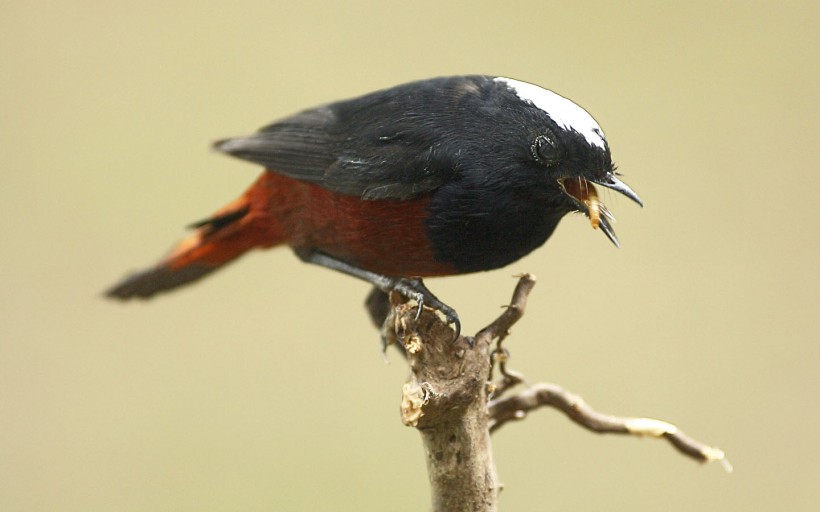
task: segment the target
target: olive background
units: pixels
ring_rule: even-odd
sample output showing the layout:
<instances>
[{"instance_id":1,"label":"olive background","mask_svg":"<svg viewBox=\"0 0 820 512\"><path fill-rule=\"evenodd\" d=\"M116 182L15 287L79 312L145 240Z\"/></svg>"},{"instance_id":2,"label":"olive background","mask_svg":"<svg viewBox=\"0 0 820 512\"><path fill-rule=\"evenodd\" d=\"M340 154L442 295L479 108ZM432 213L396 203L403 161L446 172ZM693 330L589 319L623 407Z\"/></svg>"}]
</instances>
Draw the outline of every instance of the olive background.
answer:
<instances>
[{"instance_id":1,"label":"olive background","mask_svg":"<svg viewBox=\"0 0 820 512\"><path fill-rule=\"evenodd\" d=\"M589 434L554 410L541 410L493 435L495 454L502 483L501 510L816 510L820 499L820 392L818 167L820 6L817 2L463 2L91 1L33 3L4 1L0 34L0 509L8 511L426 510L429 502L425 458L417 432L400 425L398 407L406 366L394 350L384 364L376 334L361 306L369 287L348 277L300 263L286 248L250 254L205 282L143 304L104 301L100 292L128 271L152 263L194 222L231 200L252 182L261 169L209 151L211 140L245 133L304 108L416 79L452 74L479 73L516 77L554 90L586 107L603 127L624 179L645 199L644 209L609 191L601 197L618 218L619 251L582 216L567 216L544 248L500 271L427 281L432 290L459 311L467 334L493 320L513 290L515 274L527 271L539 276L526 316L509 339L512 366L533 381L559 382L605 413L662 418L727 452L735 473L684 459L664 441Z\"/></svg>"}]
</instances>

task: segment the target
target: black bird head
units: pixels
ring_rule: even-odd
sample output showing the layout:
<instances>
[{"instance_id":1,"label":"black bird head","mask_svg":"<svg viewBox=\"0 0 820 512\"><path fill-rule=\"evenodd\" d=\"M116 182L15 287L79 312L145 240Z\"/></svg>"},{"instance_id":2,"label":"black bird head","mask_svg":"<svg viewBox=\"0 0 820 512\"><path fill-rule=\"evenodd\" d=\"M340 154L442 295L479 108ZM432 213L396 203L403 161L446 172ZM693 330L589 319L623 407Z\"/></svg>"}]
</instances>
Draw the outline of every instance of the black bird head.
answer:
<instances>
[{"instance_id":1,"label":"black bird head","mask_svg":"<svg viewBox=\"0 0 820 512\"><path fill-rule=\"evenodd\" d=\"M526 106L515 121L526 130L527 156L533 165L548 178L549 186L561 191L560 197L567 211L580 211L589 217L592 227L600 228L615 245L620 245L611 224L614 217L599 199L596 184L612 189L626 196L642 206L642 201L632 189L619 179L612 162L610 150L602 129L587 111L570 100L536 85L504 77L498 77L493 80L507 87Z\"/></svg>"}]
</instances>

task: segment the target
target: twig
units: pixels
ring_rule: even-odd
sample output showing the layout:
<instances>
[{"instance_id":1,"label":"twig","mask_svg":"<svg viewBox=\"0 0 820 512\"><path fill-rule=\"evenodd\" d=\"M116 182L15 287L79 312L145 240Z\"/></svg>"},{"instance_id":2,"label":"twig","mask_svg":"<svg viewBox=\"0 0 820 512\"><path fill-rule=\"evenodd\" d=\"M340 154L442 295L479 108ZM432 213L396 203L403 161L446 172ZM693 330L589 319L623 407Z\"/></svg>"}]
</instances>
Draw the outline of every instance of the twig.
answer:
<instances>
[{"instance_id":1,"label":"twig","mask_svg":"<svg viewBox=\"0 0 820 512\"><path fill-rule=\"evenodd\" d=\"M489 431L493 432L509 421L515 421L523 419L529 411L546 406L555 407L563 412L576 423L594 432L626 434L666 439L680 452L700 462L719 461L727 472L731 472L732 468L723 451L695 440L685 434L674 425L663 421L646 418L627 418L603 414L592 409L581 397L553 384L540 383L532 386L517 395L491 401L488 406L490 417Z\"/></svg>"},{"instance_id":2,"label":"twig","mask_svg":"<svg viewBox=\"0 0 820 512\"><path fill-rule=\"evenodd\" d=\"M523 317L526 307L528 297L535 284L536 280L534 275L525 273L518 276L519 280L513 294L511 302L500 316L476 335L476 339L486 340L490 344L493 339L497 339L496 348L491 354L492 362L489 377L489 393L491 397L497 398L503 395L506 391L524 381L523 375L507 368L509 353L502 345L505 338L509 335L509 331L514 324ZM493 369L497 363L502 377L497 382L493 382Z\"/></svg>"},{"instance_id":3,"label":"twig","mask_svg":"<svg viewBox=\"0 0 820 512\"><path fill-rule=\"evenodd\" d=\"M511 302L500 316L489 325L483 329L475 336L476 340L481 339L485 339L489 342L497 338L499 339L499 345L509 333L509 329L523 316L526 306L528 296L535 284L535 276L528 274L521 274L517 285L514 291Z\"/></svg>"}]
</instances>

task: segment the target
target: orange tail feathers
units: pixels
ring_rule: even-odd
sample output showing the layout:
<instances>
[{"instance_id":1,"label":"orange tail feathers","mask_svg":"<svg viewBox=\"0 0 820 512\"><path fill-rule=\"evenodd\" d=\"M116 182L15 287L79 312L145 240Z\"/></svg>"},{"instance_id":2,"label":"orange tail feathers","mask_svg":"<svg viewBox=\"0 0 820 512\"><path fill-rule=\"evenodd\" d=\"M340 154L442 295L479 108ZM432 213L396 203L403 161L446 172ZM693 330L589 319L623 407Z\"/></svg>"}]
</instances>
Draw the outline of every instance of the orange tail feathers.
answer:
<instances>
[{"instance_id":1,"label":"orange tail feathers","mask_svg":"<svg viewBox=\"0 0 820 512\"><path fill-rule=\"evenodd\" d=\"M171 252L153 267L129 275L106 292L106 296L126 300L132 298L147 299L158 293L193 282L222 267L253 248L274 246L285 242L278 220L272 217L270 205L275 199L273 195L275 189L271 187L268 178L271 173L265 172L241 197L215 213L212 217L194 224L195 232L176 245Z\"/></svg>"}]
</instances>

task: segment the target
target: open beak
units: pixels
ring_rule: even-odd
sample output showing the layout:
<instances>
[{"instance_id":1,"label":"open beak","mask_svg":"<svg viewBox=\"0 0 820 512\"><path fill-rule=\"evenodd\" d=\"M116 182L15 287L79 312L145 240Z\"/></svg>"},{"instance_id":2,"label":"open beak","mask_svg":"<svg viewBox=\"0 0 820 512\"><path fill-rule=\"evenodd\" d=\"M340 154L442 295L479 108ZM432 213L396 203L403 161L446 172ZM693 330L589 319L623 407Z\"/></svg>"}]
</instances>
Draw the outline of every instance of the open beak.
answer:
<instances>
[{"instance_id":1,"label":"open beak","mask_svg":"<svg viewBox=\"0 0 820 512\"><path fill-rule=\"evenodd\" d=\"M616 247L620 247L619 241L612 227L612 223L615 219L603 203L599 201L597 189L593 186L593 182L619 192L643 207L643 203L637 194L627 185L616 177L614 173L610 172L601 180L589 180L579 177L562 178L557 181L563 190L573 201L580 211L584 212L589 217L593 230L599 227Z\"/></svg>"}]
</instances>

